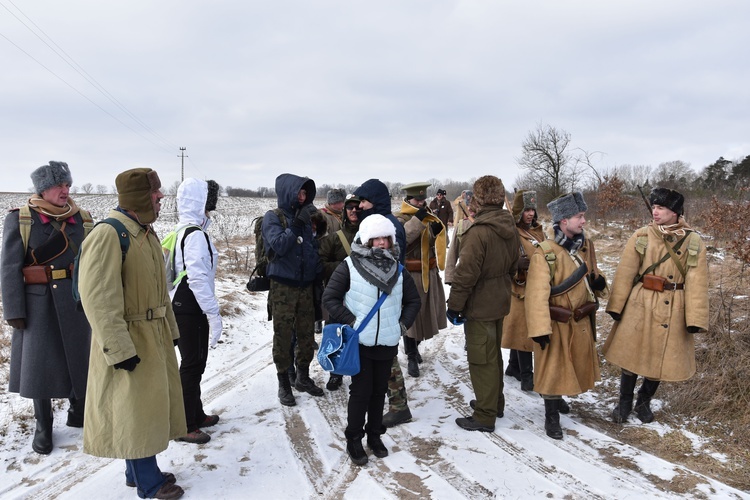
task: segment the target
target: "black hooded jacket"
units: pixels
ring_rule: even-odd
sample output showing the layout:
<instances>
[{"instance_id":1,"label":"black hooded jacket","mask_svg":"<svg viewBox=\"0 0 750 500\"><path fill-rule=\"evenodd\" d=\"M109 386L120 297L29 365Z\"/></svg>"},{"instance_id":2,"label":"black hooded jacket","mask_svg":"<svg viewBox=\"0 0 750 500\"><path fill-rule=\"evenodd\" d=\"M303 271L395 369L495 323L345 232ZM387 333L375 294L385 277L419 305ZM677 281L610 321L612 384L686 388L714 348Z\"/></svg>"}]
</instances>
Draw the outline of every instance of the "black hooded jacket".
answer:
<instances>
[{"instance_id":1,"label":"black hooded jacket","mask_svg":"<svg viewBox=\"0 0 750 500\"><path fill-rule=\"evenodd\" d=\"M392 222L396 229L396 237L400 252L399 261L403 264L405 259L406 239L405 228L391 212L391 198L387 186L378 179L369 179L355 190L354 194L360 198L368 201L374 205L371 209L362 211L361 221L371 214L380 214L387 218Z\"/></svg>"}]
</instances>

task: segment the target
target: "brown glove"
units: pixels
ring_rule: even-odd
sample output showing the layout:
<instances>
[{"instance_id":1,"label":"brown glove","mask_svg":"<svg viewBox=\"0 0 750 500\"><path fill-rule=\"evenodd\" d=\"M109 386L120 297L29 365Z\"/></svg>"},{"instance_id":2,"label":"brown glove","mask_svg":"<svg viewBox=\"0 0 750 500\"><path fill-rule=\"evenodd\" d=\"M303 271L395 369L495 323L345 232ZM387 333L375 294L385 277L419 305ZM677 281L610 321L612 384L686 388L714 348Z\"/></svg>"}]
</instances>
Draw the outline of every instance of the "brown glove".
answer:
<instances>
[{"instance_id":1,"label":"brown glove","mask_svg":"<svg viewBox=\"0 0 750 500\"><path fill-rule=\"evenodd\" d=\"M17 318L15 319L10 319L6 320L7 322L12 328L20 330L25 330L26 328L25 318Z\"/></svg>"}]
</instances>

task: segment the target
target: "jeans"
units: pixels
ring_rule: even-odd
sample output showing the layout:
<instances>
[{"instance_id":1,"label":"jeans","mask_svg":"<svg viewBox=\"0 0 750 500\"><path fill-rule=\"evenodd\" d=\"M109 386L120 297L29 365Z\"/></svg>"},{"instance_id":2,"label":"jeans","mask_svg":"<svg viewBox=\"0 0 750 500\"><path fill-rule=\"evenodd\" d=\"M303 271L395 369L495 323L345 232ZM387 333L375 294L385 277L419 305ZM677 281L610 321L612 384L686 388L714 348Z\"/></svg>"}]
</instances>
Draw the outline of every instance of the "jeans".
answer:
<instances>
[{"instance_id":1,"label":"jeans","mask_svg":"<svg viewBox=\"0 0 750 500\"><path fill-rule=\"evenodd\" d=\"M152 456L147 458L135 459L126 459L126 482L136 483L137 493L140 498L152 498L166 481L157 465L156 456Z\"/></svg>"}]
</instances>

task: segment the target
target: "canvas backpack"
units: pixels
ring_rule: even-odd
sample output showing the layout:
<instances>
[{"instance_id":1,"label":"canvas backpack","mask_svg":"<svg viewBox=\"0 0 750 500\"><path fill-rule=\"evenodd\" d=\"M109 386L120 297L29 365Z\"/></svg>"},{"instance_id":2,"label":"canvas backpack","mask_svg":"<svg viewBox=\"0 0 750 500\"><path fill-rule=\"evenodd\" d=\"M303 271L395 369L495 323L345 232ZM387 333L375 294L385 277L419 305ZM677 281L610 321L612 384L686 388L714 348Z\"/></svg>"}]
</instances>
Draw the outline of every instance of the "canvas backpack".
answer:
<instances>
[{"instance_id":1,"label":"canvas backpack","mask_svg":"<svg viewBox=\"0 0 750 500\"><path fill-rule=\"evenodd\" d=\"M118 234L122 258L122 262L124 262L129 248L130 242L129 233L122 222L114 218L107 218L100 221L91 228L102 223L108 224L114 227ZM79 263L81 255L81 249L80 247L74 261L74 266L72 278L72 293L76 306L76 310L83 311L79 289Z\"/></svg>"},{"instance_id":2,"label":"canvas backpack","mask_svg":"<svg viewBox=\"0 0 750 500\"><path fill-rule=\"evenodd\" d=\"M271 249L266 250L262 230L262 224L264 216L259 216L254 219L252 223L254 231L255 245L254 255L256 264L251 276L254 275L261 277L266 277L268 263L273 259L273 253ZM286 218L283 212L279 207L271 211L276 214L280 221L283 228L287 229L287 223Z\"/></svg>"},{"instance_id":3,"label":"canvas backpack","mask_svg":"<svg viewBox=\"0 0 750 500\"><path fill-rule=\"evenodd\" d=\"M181 281L187 274L186 268L184 262L184 242L186 237L191 233L197 230L202 230L199 226L193 225L180 227L168 233L161 241L162 249L165 260L167 283L168 290L170 291L177 287ZM183 256L183 269L179 272L176 271L174 262L177 237L178 233L184 228L185 229L180 244L180 249ZM213 264L213 253L211 252L209 236L203 231L207 243L212 264Z\"/></svg>"}]
</instances>

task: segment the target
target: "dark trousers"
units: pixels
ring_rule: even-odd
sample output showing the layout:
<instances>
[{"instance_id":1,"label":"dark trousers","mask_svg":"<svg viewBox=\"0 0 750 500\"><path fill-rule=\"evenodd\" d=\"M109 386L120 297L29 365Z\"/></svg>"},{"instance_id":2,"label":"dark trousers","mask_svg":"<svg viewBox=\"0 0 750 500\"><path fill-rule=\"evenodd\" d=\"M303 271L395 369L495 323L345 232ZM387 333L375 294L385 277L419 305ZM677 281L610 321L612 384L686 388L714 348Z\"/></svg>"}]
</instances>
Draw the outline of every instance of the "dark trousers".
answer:
<instances>
[{"instance_id":1,"label":"dark trousers","mask_svg":"<svg viewBox=\"0 0 750 500\"><path fill-rule=\"evenodd\" d=\"M136 483L137 493L140 498L153 498L161 486L164 484L165 480L159 468L155 456L145 458L137 459L126 459L126 481L132 483Z\"/></svg>"},{"instance_id":2,"label":"dark trousers","mask_svg":"<svg viewBox=\"0 0 750 500\"><path fill-rule=\"evenodd\" d=\"M369 434L383 434L384 430L382 423L385 397L393 359L377 360L362 355L362 349L360 349L360 373L351 377L350 394L348 404L347 426L345 434L348 438L362 437L363 429ZM365 428L365 418L368 422Z\"/></svg>"},{"instance_id":3,"label":"dark trousers","mask_svg":"<svg viewBox=\"0 0 750 500\"><path fill-rule=\"evenodd\" d=\"M198 429L198 425L205 420L206 416L202 404L200 383L207 364L209 337L209 329L207 317L202 315L175 315L180 333L178 345L181 356L180 372L188 433Z\"/></svg>"}]
</instances>

